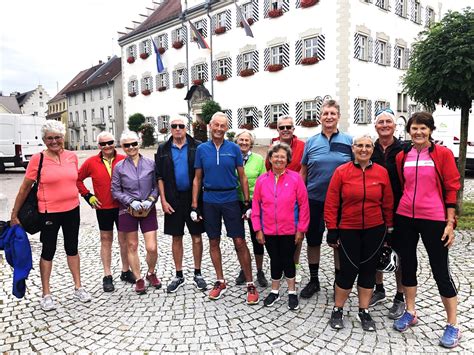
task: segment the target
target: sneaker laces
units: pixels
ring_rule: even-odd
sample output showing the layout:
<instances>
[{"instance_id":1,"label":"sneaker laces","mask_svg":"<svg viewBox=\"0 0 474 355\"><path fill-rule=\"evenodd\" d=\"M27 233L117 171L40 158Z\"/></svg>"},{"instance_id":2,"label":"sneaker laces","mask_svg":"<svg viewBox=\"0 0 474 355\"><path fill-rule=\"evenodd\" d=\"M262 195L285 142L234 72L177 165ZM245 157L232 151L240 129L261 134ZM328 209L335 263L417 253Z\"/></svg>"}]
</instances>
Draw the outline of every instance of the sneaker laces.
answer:
<instances>
[{"instance_id":1,"label":"sneaker laces","mask_svg":"<svg viewBox=\"0 0 474 355\"><path fill-rule=\"evenodd\" d=\"M414 317L415 316L411 314L407 311L405 311L401 318L398 320L402 323L407 323L407 324L411 322Z\"/></svg>"},{"instance_id":2,"label":"sneaker laces","mask_svg":"<svg viewBox=\"0 0 474 355\"><path fill-rule=\"evenodd\" d=\"M361 312L359 312L359 313L361 317L361 319L368 321L372 321L372 318L370 314L366 309L365 311Z\"/></svg>"},{"instance_id":3,"label":"sneaker laces","mask_svg":"<svg viewBox=\"0 0 474 355\"><path fill-rule=\"evenodd\" d=\"M450 324L447 324L445 328L445 335L451 338L456 338L459 330L455 327Z\"/></svg>"},{"instance_id":4,"label":"sneaker laces","mask_svg":"<svg viewBox=\"0 0 474 355\"><path fill-rule=\"evenodd\" d=\"M256 289L255 285L250 285L247 287L248 293L252 294L256 294Z\"/></svg>"},{"instance_id":5,"label":"sneaker laces","mask_svg":"<svg viewBox=\"0 0 474 355\"><path fill-rule=\"evenodd\" d=\"M216 281L213 287L213 289L220 289L221 287L221 281Z\"/></svg>"}]
</instances>

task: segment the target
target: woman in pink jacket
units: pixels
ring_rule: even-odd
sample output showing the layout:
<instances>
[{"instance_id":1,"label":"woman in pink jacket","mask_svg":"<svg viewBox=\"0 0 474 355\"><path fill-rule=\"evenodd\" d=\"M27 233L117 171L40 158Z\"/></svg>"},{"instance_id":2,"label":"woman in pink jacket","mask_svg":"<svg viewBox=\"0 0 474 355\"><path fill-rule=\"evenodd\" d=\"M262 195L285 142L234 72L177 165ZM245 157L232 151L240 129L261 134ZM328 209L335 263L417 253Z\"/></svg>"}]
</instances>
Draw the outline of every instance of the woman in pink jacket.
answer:
<instances>
[{"instance_id":1,"label":"woman in pink jacket","mask_svg":"<svg viewBox=\"0 0 474 355\"><path fill-rule=\"evenodd\" d=\"M302 241L309 224L309 207L306 187L299 174L286 168L291 161L292 153L290 147L284 143L272 145L268 152L268 159L271 165L271 169L257 179L254 191L252 206L252 221L257 239L260 243L265 245L270 257L272 284L271 292L264 301L264 306L272 306L279 298L280 280L284 271L287 281L289 293L288 306L289 310L297 310L299 307L295 284L295 266L293 257L297 244Z\"/></svg>"}]
</instances>

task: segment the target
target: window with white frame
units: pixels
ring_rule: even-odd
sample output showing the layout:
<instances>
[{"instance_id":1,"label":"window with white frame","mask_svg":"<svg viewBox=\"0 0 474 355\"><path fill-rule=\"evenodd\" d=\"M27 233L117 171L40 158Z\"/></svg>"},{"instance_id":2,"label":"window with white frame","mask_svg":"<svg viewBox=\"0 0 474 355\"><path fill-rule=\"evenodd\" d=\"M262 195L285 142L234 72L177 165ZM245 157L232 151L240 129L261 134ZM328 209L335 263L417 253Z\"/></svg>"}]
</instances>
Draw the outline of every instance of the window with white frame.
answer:
<instances>
[{"instance_id":1,"label":"window with white frame","mask_svg":"<svg viewBox=\"0 0 474 355\"><path fill-rule=\"evenodd\" d=\"M226 60L224 59L220 59L219 61L218 59L217 74L218 75L228 76L227 75L227 67Z\"/></svg>"},{"instance_id":2,"label":"window with white frame","mask_svg":"<svg viewBox=\"0 0 474 355\"><path fill-rule=\"evenodd\" d=\"M278 118L283 115L283 105L281 104L274 104L276 105L271 105L271 122L277 122Z\"/></svg>"},{"instance_id":3,"label":"window with white frame","mask_svg":"<svg viewBox=\"0 0 474 355\"><path fill-rule=\"evenodd\" d=\"M243 69L253 69L253 53L251 52L249 53L244 53L242 56L243 65Z\"/></svg>"},{"instance_id":4,"label":"window with white frame","mask_svg":"<svg viewBox=\"0 0 474 355\"><path fill-rule=\"evenodd\" d=\"M421 22L421 6L419 1L418 0L414 0L413 18L413 22L420 24Z\"/></svg>"},{"instance_id":5,"label":"window with white frame","mask_svg":"<svg viewBox=\"0 0 474 355\"><path fill-rule=\"evenodd\" d=\"M105 112L103 107L101 107L100 110L100 120L103 124L105 121Z\"/></svg>"},{"instance_id":6,"label":"window with white frame","mask_svg":"<svg viewBox=\"0 0 474 355\"><path fill-rule=\"evenodd\" d=\"M226 27L226 12L223 12L216 15L216 28L222 27Z\"/></svg>"},{"instance_id":7,"label":"window with white frame","mask_svg":"<svg viewBox=\"0 0 474 355\"><path fill-rule=\"evenodd\" d=\"M103 92L102 88L98 88L99 94L99 99L102 100L103 98Z\"/></svg>"},{"instance_id":8,"label":"window with white frame","mask_svg":"<svg viewBox=\"0 0 474 355\"><path fill-rule=\"evenodd\" d=\"M177 84L182 84L186 83L184 81L184 69L178 69L176 72Z\"/></svg>"},{"instance_id":9,"label":"window with white frame","mask_svg":"<svg viewBox=\"0 0 474 355\"><path fill-rule=\"evenodd\" d=\"M318 42L317 37L313 37L304 40L304 58L317 57L317 50Z\"/></svg>"},{"instance_id":10,"label":"window with white frame","mask_svg":"<svg viewBox=\"0 0 474 355\"><path fill-rule=\"evenodd\" d=\"M91 89L90 94L90 99L92 103L95 99L94 98L94 89Z\"/></svg>"},{"instance_id":11,"label":"window with white frame","mask_svg":"<svg viewBox=\"0 0 474 355\"><path fill-rule=\"evenodd\" d=\"M137 58L136 57L136 46L134 45L132 45L128 47L128 56L131 57Z\"/></svg>"},{"instance_id":12,"label":"window with white frame","mask_svg":"<svg viewBox=\"0 0 474 355\"><path fill-rule=\"evenodd\" d=\"M75 111L75 120L76 124L79 124L79 112L77 111Z\"/></svg>"},{"instance_id":13,"label":"window with white frame","mask_svg":"<svg viewBox=\"0 0 474 355\"><path fill-rule=\"evenodd\" d=\"M313 101L304 101L303 104L303 120L308 120L317 121L319 116L319 112L316 100L311 100Z\"/></svg>"},{"instance_id":14,"label":"window with white frame","mask_svg":"<svg viewBox=\"0 0 474 355\"><path fill-rule=\"evenodd\" d=\"M109 120L112 119L112 106L108 106L107 111L108 116L107 116Z\"/></svg>"},{"instance_id":15,"label":"window with white frame","mask_svg":"<svg viewBox=\"0 0 474 355\"><path fill-rule=\"evenodd\" d=\"M388 50L388 46L386 41L378 39L377 41L378 43L378 51L376 60L378 64L385 65L386 65L387 61Z\"/></svg>"},{"instance_id":16,"label":"window with white frame","mask_svg":"<svg viewBox=\"0 0 474 355\"><path fill-rule=\"evenodd\" d=\"M94 120L95 118L95 109L91 109L91 119Z\"/></svg>"},{"instance_id":17,"label":"window with white frame","mask_svg":"<svg viewBox=\"0 0 474 355\"><path fill-rule=\"evenodd\" d=\"M283 60L282 62L283 56L283 46L279 45L281 46L276 46L271 48L271 55L270 59L272 65L279 64L283 64Z\"/></svg>"},{"instance_id":18,"label":"window with white frame","mask_svg":"<svg viewBox=\"0 0 474 355\"><path fill-rule=\"evenodd\" d=\"M69 112L69 121L72 123L74 121L74 117L72 112Z\"/></svg>"},{"instance_id":19,"label":"window with white frame","mask_svg":"<svg viewBox=\"0 0 474 355\"><path fill-rule=\"evenodd\" d=\"M248 108L243 108L244 120L244 124L253 124L253 111L252 107L246 107Z\"/></svg>"},{"instance_id":20,"label":"window with white frame","mask_svg":"<svg viewBox=\"0 0 474 355\"><path fill-rule=\"evenodd\" d=\"M277 10L282 8L282 0L272 0L271 3L271 10Z\"/></svg>"},{"instance_id":21,"label":"window with white frame","mask_svg":"<svg viewBox=\"0 0 474 355\"><path fill-rule=\"evenodd\" d=\"M73 103L72 96L69 96L68 98L68 102L71 107Z\"/></svg>"},{"instance_id":22,"label":"window with white frame","mask_svg":"<svg viewBox=\"0 0 474 355\"><path fill-rule=\"evenodd\" d=\"M82 94L82 102L85 103L86 101L86 94L84 91Z\"/></svg>"},{"instance_id":23,"label":"window with white frame","mask_svg":"<svg viewBox=\"0 0 474 355\"><path fill-rule=\"evenodd\" d=\"M400 46L396 46L395 48L394 67L399 69L403 69L404 65L404 58L405 48Z\"/></svg>"},{"instance_id":24,"label":"window with white frame","mask_svg":"<svg viewBox=\"0 0 474 355\"><path fill-rule=\"evenodd\" d=\"M360 34L359 33L358 49L357 47L358 53L358 54L357 58L361 60L367 61L368 59L368 36Z\"/></svg>"},{"instance_id":25,"label":"window with white frame","mask_svg":"<svg viewBox=\"0 0 474 355\"><path fill-rule=\"evenodd\" d=\"M389 0L376 0L376 6L377 6L382 9L387 10L388 10L389 6Z\"/></svg>"},{"instance_id":26,"label":"window with white frame","mask_svg":"<svg viewBox=\"0 0 474 355\"><path fill-rule=\"evenodd\" d=\"M142 47L143 53L145 53L149 55L151 54L151 44L150 40L144 40L146 41L142 41Z\"/></svg>"},{"instance_id":27,"label":"window with white frame","mask_svg":"<svg viewBox=\"0 0 474 355\"><path fill-rule=\"evenodd\" d=\"M137 91L137 82L136 80L132 80L130 83L130 93L136 93Z\"/></svg>"},{"instance_id":28,"label":"window with white frame","mask_svg":"<svg viewBox=\"0 0 474 355\"><path fill-rule=\"evenodd\" d=\"M152 88L152 78L150 77L145 77L143 80L144 90L150 90L151 92Z\"/></svg>"},{"instance_id":29,"label":"window with white frame","mask_svg":"<svg viewBox=\"0 0 474 355\"><path fill-rule=\"evenodd\" d=\"M243 18L248 19L253 18L253 11L252 2L249 2L242 5L241 4L241 9L243 17Z\"/></svg>"},{"instance_id":30,"label":"window with white frame","mask_svg":"<svg viewBox=\"0 0 474 355\"><path fill-rule=\"evenodd\" d=\"M162 123L161 124L159 128L168 128L169 116L167 115L160 115L162 116L158 116L158 123Z\"/></svg>"},{"instance_id":31,"label":"window with white frame","mask_svg":"<svg viewBox=\"0 0 474 355\"><path fill-rule=\"evenodd\" d=\"M157 38L157 42L156 44L158 48L166 48L166 40L165 35L159 35Z\"/></svg>"},{"instance_id":32,"label":"window with white frame","mask_svg":"<svg viewBox=\"0 0 474 355\"><path fill-rule=\"evenodd\" d=\"M435 13L433 8L429 7L427 7L426 10L426 26L428 27L435 22Z\"/></svg>"},{"instance_id":33,"label":"window with white frame","mask_svg":"<svg viewBox=\"0 0 474 355\"><path fill-rule=\"evenodd\" d=\"M76 93L74 96L74 104L77 105L78 103L78 96Z\"/></svg>"},{"instance_id":34,"label":"window with white frame","mask_svg":"<svg viewBox=\"0 0 474 355\"><path fill-rule=\"evenodd\" d=\"M87 114L86 110L83 110L83 123L86 124L87 124Z\"/></svg>"},{"instance_id":35,"label":"window with white frame","mask_svg":"<svg viewBox=\"0 0 474 355\"><path fill-rule=\"evenodd\" d=\"M166 73L161 73L163 74L158 74L157 79L157 86L158 88L162 87L166 87Z\"/></svg>"},{"instance_id":36,"label":"window with white frame","mask_svg":"<svg viewBox=\"0 0 474 355\"><path fill-rule=\"evenodd\" d=\"M183 28L177 28L176 31L176 40L179 41L184 42L184 32Z\"/></svg>"},{"instance_id":37,"label":"window with white frame","mask_svg":"<svg viewBox=\"0 0 474 355\"><path fill-rule=\"evenodd\" d=\"M407 17L407 0L397 0L396 9L397 16L398 15L402 17L405 18Z\"/></svg>"},{"instance_id":38,"label":"window with white frame","mask_svg":"<svg viewBox=\"0 0 474 355\"><path fill-rule=\"evenodd\" d=\"M400 112L407 112L408 110L408 95L405 93L398 93L397 96L397 111Z\"/></svg>"},{"instance_id":39,"label":"window with white frame","mask_svg":"<svg viewBox=\"0 0 474 355\"><path fill-rule=\"evenodd\" d=\"M358 108L356 112L356 122L359 123L368 123L368 119L367 100L365 99L359 99L358 102Z\"/></svg>"},{"instance_id":40,"label":"window with white frame","mask_svg":"<svg viewBox=\"0 0 474 355\"><path fill-rule=\"evenodd\" d=\"M195 66L196 70L196 79L201 80L205 80L205 73L204 64L199 64Z\"/></svg>"},{"instance_id":41,"label":"window with white frame","mask_svg":"<svg viewBox=\"0 0 474 355\"><path fill-rule=\"evenodd\" d=\"M112 94L112 90L109 86L107 89L107 97L110 98Z\"/></svg>"},{"instance_id":42,"label":"window with white frame","mask_svg":"<svg viewBox=\"0 0 474 355\"><path fill-rule=\"evenodd\" d=\"M201 35L204 35L204 21L202 20L195 22L195 28L196 28L198 32L200 32Z\"/></svg>"}]
</instances>

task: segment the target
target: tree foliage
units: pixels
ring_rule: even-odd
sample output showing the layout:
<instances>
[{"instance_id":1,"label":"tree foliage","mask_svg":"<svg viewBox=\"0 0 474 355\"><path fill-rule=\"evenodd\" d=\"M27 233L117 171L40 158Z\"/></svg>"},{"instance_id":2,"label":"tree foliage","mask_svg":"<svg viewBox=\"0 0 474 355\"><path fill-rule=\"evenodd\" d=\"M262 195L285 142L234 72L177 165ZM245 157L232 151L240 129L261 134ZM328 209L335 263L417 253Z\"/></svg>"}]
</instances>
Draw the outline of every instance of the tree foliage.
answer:
<instances>
[{"instance_id":1,"label":"tree foliage","mask_svg":"<svg viewBox=\"0 0 474 355\"><path fill-rule=\"evenodd\" d=\"M216 101L210 100L206 102L205 102L202 107L202 114L201 114L203 121L207 124L209 123L214 113L221 111L222 111L221 107Z\"/></svg>"},{"instance_id":2,"label":"tree foliage","mask_svg":"<svg viewBox=\"0 0 474 355\"><path fill-rule=\"evenodd\" d=\"M144 147L153 146L156 142L155 134L155 130L153 125L149 123L143 123L139 128L139 129L142 134L142 146Z\"/></svg>"},{"instance_id":3,"label":"tree foliage","mask_svg":"<svg viewBox=\"0 0 474 355\"><path fill-rule=\"evenodd\" d=\"M452 109L461 109L461 131L458 166L461 176L461 188L458 194L458 212L462 214L462 206L466 159L466 153L469 118L469 113L474 97L474 11L469 7L460 12L448 12L440 22L432 24L429 28L421 33L418 41L414 44L409 68L403 80L405 92L414 100L432 109L441 100L442 105Z\"/></svg>"},{"instance_id":4,"label":"tree foliage","mask_svg":"<svg viewBox=\"0 0 474 355\"><path fill-rule=\"evenodd\" d=\"M129 130L137 132L141 131L140 130L141 125L144 124L145 120L145 116L143 114L139 113L132 114L134 115L129 116L128 125Z\"/></svg>"}]
</instances>

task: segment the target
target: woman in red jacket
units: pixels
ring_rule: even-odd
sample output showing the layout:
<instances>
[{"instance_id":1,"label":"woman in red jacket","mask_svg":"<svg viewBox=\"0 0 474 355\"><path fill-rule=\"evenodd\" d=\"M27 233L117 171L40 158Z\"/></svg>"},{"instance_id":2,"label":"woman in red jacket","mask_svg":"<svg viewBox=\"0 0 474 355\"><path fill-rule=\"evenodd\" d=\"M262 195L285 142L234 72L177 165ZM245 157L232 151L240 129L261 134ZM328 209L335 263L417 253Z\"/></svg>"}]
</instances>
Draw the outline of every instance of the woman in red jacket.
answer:
<instances>
[{"instance_id":1,"label":"woman in red jacket","mask_svg":"<svg viewBox=\"0 0 474 355\"><path fill-rule=\"evenodd\" d=\"M440 339L440 344L445 347L452 348L458 344L461 334L457 324L457 290L449 270L448 250L454 242L454 235L456 194L460 187L460 176L456 166L453 154L449 149L432 143L431 135L435 127L432 115L427 112L418 112L413 114L407 123L406 130L410 135L412 140L412 145L397 155L396 160L398 174L401 181L403 194L396 212L396 227L400 238L399 245L402 263L402 282L404 289L406 301L406 310L402 317L394 322L394 328L402 333L417 322L417 316L415 308L415 298L417 290L417 246L420 236L427 252L433 276L437 284L447 316L447 323L443 335Z\"/></svg>"},{"instance_id":2,"label":"woman in red jacket","mask_svg":"<svg viewBox=\"0 0 474 355\"><path fill-rule=\"evenodd\" d=\"M357 276L359 304L359 310L358 317L365 331L375 331L375 324L368 311L368 307L375 281L376 266L380 249L383 244L386 231L391 232L393 228L393 197L390 180L386 169L370 161L374 148L374 142L370 136L364 135L354 138L352 149L354 156L354 161L342 165L336 169L329 186L324 207L326 226L328 230L327 241L332 248L340 248L340 273L336 276L335 297L335 305L331 315L330 326L334 329L340 329L344 327L343 320L343 307L352 289L354 282Z\"/></svg>"}]
</instances>

